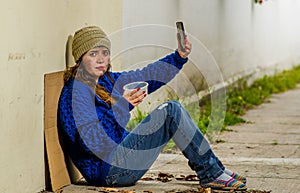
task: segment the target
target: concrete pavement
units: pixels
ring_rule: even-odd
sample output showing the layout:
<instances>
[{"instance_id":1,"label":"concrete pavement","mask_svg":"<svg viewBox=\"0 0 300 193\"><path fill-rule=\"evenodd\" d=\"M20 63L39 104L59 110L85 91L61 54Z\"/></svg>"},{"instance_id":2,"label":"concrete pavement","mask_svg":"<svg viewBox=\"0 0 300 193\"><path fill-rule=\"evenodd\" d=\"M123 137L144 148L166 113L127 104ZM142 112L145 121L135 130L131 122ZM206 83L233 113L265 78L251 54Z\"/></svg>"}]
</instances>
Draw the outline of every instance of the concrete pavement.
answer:
<instances>
[{"instance_id":1,"label":"concrete pavement","mask_svg":"<svg viewBox=\"0 0 300 193\"><path fill-rule=\"evenodd\" d=\"M273 193L296 193L300 192L300 96L300 88L291 90L284 93L273 95L269 101L252 110L249 110L244 117L249 123L229 127L234 131L221 133L217 138L225 141L224 143L212 144L213 149L225 166L246 176L248 180L248 189L263 190L270 191ZM175 180L182 175L195 174L187 165L187 161L182 154L161 154L145 177L150 177L150 181L141 180L134 186L115 189L110 191L126 192L125 190L138 193L143 192L163 193L164 192L193 192L185 190L196 190L200 187L198 181ZM102 187L85 186L81 185L72 185L62 189L62 193L87 193L104 192ZM175 178L170 178L170 182L162 182L155 179L160 172L172 174Z\"/></svg>"}]
</instances>

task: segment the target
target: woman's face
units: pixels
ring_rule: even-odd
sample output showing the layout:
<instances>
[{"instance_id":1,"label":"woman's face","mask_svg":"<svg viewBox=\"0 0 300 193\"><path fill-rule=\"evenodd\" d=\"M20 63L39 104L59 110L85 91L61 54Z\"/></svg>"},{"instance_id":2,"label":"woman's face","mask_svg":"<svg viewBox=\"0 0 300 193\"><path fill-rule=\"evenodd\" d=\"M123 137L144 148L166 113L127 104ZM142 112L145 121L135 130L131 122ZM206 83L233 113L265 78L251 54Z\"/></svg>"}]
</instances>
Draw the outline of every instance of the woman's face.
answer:
<instances>
[{"instance_id":1,"label":"woman's face","mask_svg":"<svg viewBox=\"0 0 300 193\"><path fill-rule=\"evenodd\" d=\"M82 60L82 64L87 72L97 81L99 77L103 76L108 69L110 61L110 54L109 50L105 47L95 47L83 55Z\"/></svg>"}]
</instances>

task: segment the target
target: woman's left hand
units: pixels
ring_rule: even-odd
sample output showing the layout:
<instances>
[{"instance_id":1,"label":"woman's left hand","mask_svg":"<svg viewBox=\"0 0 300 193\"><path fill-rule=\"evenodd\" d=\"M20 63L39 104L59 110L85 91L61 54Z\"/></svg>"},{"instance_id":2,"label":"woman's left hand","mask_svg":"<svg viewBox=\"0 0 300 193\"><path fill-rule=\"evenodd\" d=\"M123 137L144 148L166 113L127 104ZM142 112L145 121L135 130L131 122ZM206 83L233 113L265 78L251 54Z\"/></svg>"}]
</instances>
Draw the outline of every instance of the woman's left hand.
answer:
<instances>
[{"instance_id":1,"label":"woman's left hand","mask_svg":"<svg viewBox=\"0 0 300 193\"><path fill-rule=\"evenodd\" d=\"M146 96L145 91L141 92L137 92L141 89L139 88L136 89L128 93L123 92L123 97L131 104L134 106L136 106L140 104Z\"/></svg>"},{"instance_id":2,"label":"woman's left hand","mask_svg":"<svg viewBox=\"0 0 300 193\"><path fill-rule=\"evenodd\" d=\"M178 47L178 51L179 55L183 58L187 58L190 53L192 49L192 43L188 40L187 36L185 36L184 43L184 50L181 50L180 41L180 36L181 35L177 34Z\"/></svg>"}]
</instances>

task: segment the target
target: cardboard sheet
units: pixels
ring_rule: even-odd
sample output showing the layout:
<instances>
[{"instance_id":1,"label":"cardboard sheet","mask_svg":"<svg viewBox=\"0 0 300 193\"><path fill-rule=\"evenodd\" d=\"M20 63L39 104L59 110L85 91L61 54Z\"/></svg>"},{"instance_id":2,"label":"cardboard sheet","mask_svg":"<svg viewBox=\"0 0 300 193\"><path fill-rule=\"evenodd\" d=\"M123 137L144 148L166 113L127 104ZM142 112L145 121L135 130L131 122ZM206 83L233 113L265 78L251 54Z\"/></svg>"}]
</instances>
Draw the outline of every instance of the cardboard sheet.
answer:
<instances>
[{"instance_id":1,"label":"cardboard sheet","mask_svg":"<svg viewBox=\"0 0 300 193\"><path fill-rule=\"evenodd\" d=\"M60 94L61 90L63 86L63 72L57 72L44 75L44 83L45 87L44 94L44 125L45 143L47 159L45 159L46 163L46 169L50 170L45 172L49 174L50 179L46 178L46 184L51 184L51 190L55 191L65 186L77 181L82 177L80 173L76 168L68 157L69 156L64 155L63 149L59 141L59 136L56 124L57 118L57 107Z\"/></svg>"}]
</instances>

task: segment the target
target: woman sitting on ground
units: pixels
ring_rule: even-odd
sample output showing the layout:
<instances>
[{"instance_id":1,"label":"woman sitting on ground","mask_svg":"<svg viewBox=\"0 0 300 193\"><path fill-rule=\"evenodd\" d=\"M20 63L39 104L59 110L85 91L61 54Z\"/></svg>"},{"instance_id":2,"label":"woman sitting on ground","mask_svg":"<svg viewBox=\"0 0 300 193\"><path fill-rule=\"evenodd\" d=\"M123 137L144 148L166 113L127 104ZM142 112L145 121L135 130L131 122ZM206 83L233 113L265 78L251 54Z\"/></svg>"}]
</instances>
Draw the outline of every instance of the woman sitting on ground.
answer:
<instances>
[{"instance_id":1,"label":"woman sitting on ground","mask_svg":"<svg viewBox=\"0 0 300 193\"><path fill-rule=\"evenodd\" d=\"M172 53L142 69L125 72L111 72L110 51L111 43L107 36L99 27L89 26L78 30L74 35L72 46L72 53L76 62L75 66L66 69L64 77L64 86L61 93L58 109L58 126L63 138L67 153L88 183L98 186L127 186L135 184L147 171L156 159L166 143L172 138L187 159L191 169L195 171L200 180L200 186L215 189L246 190L246 178L226 169L213 152L209 144L181 104L176 101L171 101L161 104L154 110L130 132L125 129L130 117L130 112L133 108L141 103L146 96L146 92L139 92L139 87L128 93L124 93L123 88L125 84L137 81L148 81L148 92L152 93L171 80L180 70L187 61L193 45L185 38L183 51L179 48Z\"/></svg>"}]
</instances>

